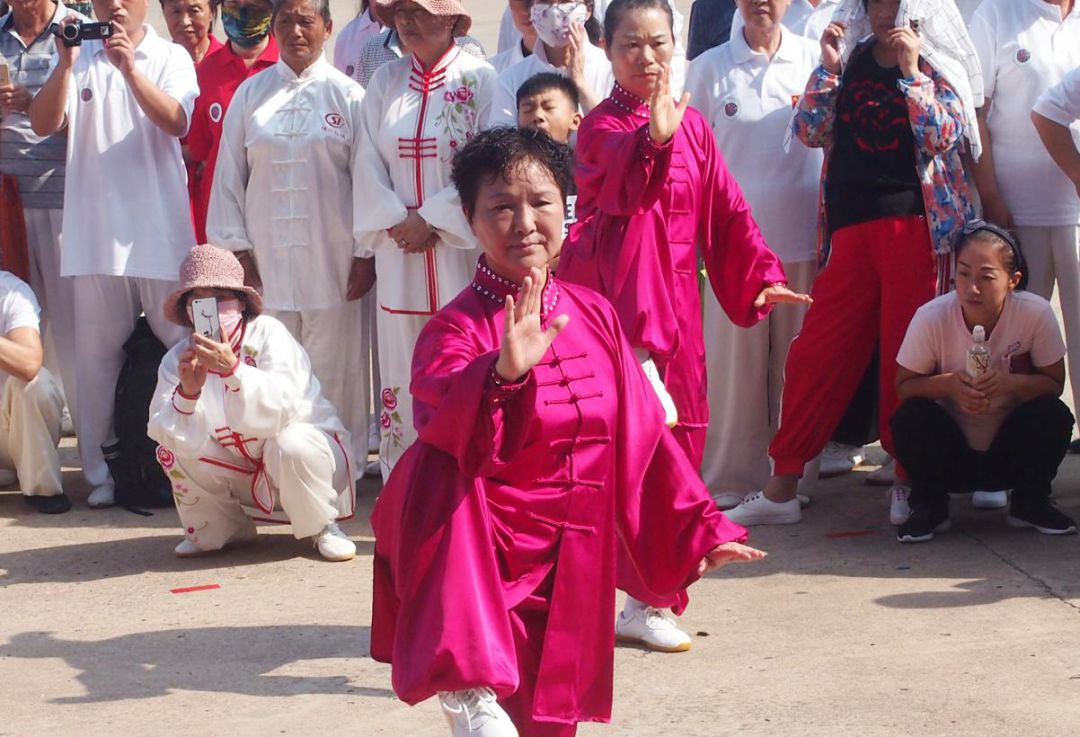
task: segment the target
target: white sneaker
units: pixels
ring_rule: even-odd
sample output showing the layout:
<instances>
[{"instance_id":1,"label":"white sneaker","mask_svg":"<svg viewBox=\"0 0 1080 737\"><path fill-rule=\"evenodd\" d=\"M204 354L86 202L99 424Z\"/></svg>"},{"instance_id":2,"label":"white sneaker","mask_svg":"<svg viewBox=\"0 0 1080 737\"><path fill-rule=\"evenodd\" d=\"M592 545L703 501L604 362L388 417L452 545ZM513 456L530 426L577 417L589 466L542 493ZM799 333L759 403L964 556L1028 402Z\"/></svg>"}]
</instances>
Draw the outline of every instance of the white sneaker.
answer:
<instances>
[{"instance_id":1,"label":"white sneaker","mask_svg":"<svg viewBox=\"0 0 1080 737\"><path fill-rule=\"evenodd\" d=\"M909 503L910 488L899 485L894 485L889 491L889 498L890 502L889 511L889 519L891 524L895 526L901 526L908 520L911 515L911 509Z\"/></svg>"},{"instance_id":2,"label":"white sneaker","mask_svg":"<svg viewBox=\"0 0 1080 737\"><path fill-rule=\"evenodd\" d=\"M821 455L819 478L828 478L848 473L865 460L863 448L858 446L851 446L829 441Z\"/></svg>"},{"instance_id":3,"label":"white sneaker","mask_svg":"<svg viewBox=\"0 0 1080 737\"><path fill-rule=\"evenodd\" d=\"M349 539L336 523L329 523L321 533L314 538L314 543L323 558L330 561L345 561L353 559L356 555L356 547L354 542Z\"/></svg>"},{"instance_id":4,"label":"white sneaker","mask_svg":"<svg viewBox=\"0 0 1080 737\"><path fill-rule=\"evenodd\" d=\"M712 497L718 508L722 510L726 510L736 506L741 503L746 495L734 492L722 492L714 495Z\"/></svg>"},{"instance_id":5,"label":"white sneaker","mask_svg":"<svg viewBox=\"0 0 1080 737\"><path fill-rule=\"evenodd\" d=\"M497 702L494 692L488 688L474 688L468 690L437 693L443 712L451 726L453 737L518 737L518 733L509 716Z\"/></svg>"},{"instance_id":6,"label":"white sneaker","mask_svg":"<svg viewBox=\"0 0 1080 737\"><path fill-rule=\"evenodd\" d=\"M202 556L214 551L208 551L201 548L194 542L185 538L175 547L174 552L175 556L179 558L190 558Z\"/></svg>"},{"instance_id":7,"label":"white sneaker","mask_svg":"<svg viewBox=\"0 0 1080 737\"><path fill-rule=\"evenodd\" d=\"M979 509L989 510L1005 508L1008 504L1008 490L998 490L994 491L973 491L971 498L971 503L974 508Z\"/></svg>"},{"instance_id":8,"label":"white sneaker","mask_svg":"<svg viewBox=\"0 0 1080 737\"><path fill-rule=\"evenodd\" d=\"M641 363L642 368L648 380L658 397L665 412L665 423L669 428L675 426L678 422L678 412L672 399L659 375L658 371L653 361L650 357Z\"/></svg>"},{"instance_id":9,"label":"white sneaker","mask_svg":"<svg viewBox=\"0 0 1080 737\"><path fill-rule=\"evenodd\" d=\"M879 468L868 473L865 478L865 482L869 485L874 486L891 486L896 483L895 472L895 462L893 458L889 457Z\"/></svg>"},{"instance_id":10,"label":"white sneaker","mask_svg":"<svg viewBox=\"0 0 1080 737\"><path fill-rule=\"evenodd\" d=\"M743 526L781 524L793 524L801 521L801 508L800 501L796 498L783 502L774 502L766 498L763 492L759 491L747 496L738 506L723 513L730 519Z\"/></svg>"},{"instance_id":11,"label":"white sneaker","mask_svg":"<svg viewBox=\"0 0 1080 737\"><path fill-rule=\"evenodd\" d=\"M667 611L651 607L636 606L629 602L620 613L616 623L616 638L622 641L637 642L652 650L671 653L688 651L691 646L691 638L678 627Z\"/></svg>"},{"instance_id":12,"label":"white sneaker","mask_svg":"<svg viewBox=\"0 0 1080 737\"><path fill-rule=\"evenodd\" d=\"M89 508L103 508L110 507L115 505L115 487L111 484L105 484L94 489L88 497L87 501Z\"/></svg>"}]
</instances>

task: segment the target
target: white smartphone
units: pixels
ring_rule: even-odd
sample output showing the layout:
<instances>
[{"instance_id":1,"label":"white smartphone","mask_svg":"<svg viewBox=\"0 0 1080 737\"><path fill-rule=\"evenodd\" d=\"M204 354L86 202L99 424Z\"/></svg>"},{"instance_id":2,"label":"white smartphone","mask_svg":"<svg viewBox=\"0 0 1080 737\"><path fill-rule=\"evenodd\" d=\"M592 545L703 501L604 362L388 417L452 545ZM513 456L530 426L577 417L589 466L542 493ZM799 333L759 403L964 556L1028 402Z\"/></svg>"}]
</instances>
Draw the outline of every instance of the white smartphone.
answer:
<instances>
[{"instance_id":1,"label":"white smartphone","mask_svg":"<svg viewBox=\"0 0 1080 737\"><path fill-rule=\"evenodd\" d=\"M5 62L0 61L0 86L6 86L11 84L10 66Z\"/></svg>"},{"instance_id":2,"label":"white smartphone","mask_svg":"<svg viewBox=\"0 0 1080 737\"><path fill-rule=\"evenodd\" d=\"M220 324L216 297L194 299L191 304L194 329L198 333L215 341L220 341Z\"/></svg>"}]
</instances>

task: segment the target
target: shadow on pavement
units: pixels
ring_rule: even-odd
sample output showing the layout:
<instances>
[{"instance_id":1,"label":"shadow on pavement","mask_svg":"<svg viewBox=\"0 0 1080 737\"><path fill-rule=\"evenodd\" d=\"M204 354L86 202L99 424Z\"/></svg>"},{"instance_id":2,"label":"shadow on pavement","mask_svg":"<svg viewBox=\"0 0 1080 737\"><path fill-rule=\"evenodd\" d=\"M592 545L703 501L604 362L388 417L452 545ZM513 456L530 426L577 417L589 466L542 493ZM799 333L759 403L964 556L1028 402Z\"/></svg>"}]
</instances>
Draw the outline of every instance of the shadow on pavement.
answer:
<instances>
[{"instance_id":1,"label":"shadow on pavement","mask_svg":"<svg viewBox=\"0 0 1080 737\"><path fill-rule=\"evenodd\" d=\"M77 704L159 697L175 690L234 693L243 695L279 697L312 694L395 698L390 689L352 686L347 675L321 676L270 675L275 670L301 661L366 657L370 638L368 627L354 626L284 625L248 627L215 627L168 630L131 634L98 641L65 640L47 632L25 632L13 636L7 644L0 646L0 658L59 658L78 671L77 679L87 691L85 696L48 698L53 704Z\"/></svg>"},{"instance_id":2,"label":"shadow on pavement","mask_svg":"<svg viewBox=\"0 0 1080 737\"><path fill-rule=\"evenodd\" d=\"M49 547L0 553L0 587L22 584L91 581L138 575L149 572L182 572L261 565L300 557L320 560L309 540L296 540L289 534L263 534L253 542L201 557L185 559L176 558L172 550L182 537L177 534L164 536L143 536L116 540ZM373 550L373 541L356 541L358 555L370 555Z\"/></svg>"}]
</instances>

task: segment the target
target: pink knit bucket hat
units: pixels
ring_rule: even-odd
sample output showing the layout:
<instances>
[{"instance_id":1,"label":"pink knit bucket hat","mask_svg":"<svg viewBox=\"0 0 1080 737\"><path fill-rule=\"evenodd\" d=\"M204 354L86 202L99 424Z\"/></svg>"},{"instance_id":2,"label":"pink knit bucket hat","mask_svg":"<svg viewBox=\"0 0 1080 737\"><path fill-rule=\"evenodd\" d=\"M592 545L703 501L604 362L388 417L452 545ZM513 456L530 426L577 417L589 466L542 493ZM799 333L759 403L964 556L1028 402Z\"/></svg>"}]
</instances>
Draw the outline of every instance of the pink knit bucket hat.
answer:
<instances>
[{"instance_id":1,"label":"pink knit bucket hat","mask_svg":"<svg viewBox=\"0 0 1080 737\"><path fill-rule=\"evenodd\" d=\"M246 315L253 316L260 314L263 308L261 296L255 289L244 285L243 267L232 252L209 244L195 246L184 259L179 270L180 287L167 298L164 304L164 315L169 321L187 327L191 326L187 313L186 295L191 291L198 288L224 289L242 293L246 296Z\"/></svg>"},{"instance_id":2,"label":"pink knit bucket hat","mask_svg":"<svg viewBox=\"0 0 1080 737\"><path fill-rule=\"evenodd\" d=\"M459 0L411 0L434 16L454 16L458 18L453 30L453 35L457 37L467 34L471 26L471 17ZM408 0L375 0L375 14L384 25L392 25L395 6Z\"/></svg>"}]
</instances>

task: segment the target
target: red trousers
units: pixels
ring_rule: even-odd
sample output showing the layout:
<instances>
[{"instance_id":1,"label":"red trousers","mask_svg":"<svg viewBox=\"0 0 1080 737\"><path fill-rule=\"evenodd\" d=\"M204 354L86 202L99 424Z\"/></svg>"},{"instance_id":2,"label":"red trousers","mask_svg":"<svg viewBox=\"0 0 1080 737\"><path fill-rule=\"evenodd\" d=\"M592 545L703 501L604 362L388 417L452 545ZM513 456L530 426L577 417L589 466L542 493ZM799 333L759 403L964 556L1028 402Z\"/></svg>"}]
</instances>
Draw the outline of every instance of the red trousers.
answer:
<instances>
[{"instance_id":1,"label":"red trousers","mask_svg":"<svg viewBox=\"0 0 1080 737\"><path fill-rule=\"evenodd\" d=\"M924 216L884 218L843 228L832 234L830 259L811 289L813 300L798 337L792 342L785 366L785 381L781 399L780 424L769 450L775 475L802 475L803 465L818 455L834 433L869 364L876 345L881 344L879 426L882 445L891 455L893 448L889 420L898 405L895 383L897 368L896 357L910 321L917 309L935 296L938 278L938 259L933 250Z\"/></svg>"}]
</instances>

